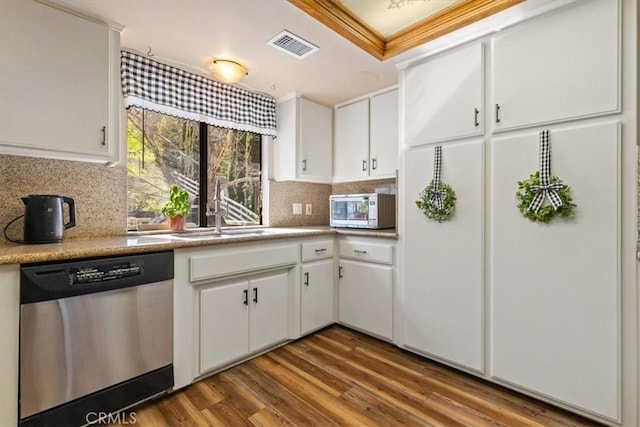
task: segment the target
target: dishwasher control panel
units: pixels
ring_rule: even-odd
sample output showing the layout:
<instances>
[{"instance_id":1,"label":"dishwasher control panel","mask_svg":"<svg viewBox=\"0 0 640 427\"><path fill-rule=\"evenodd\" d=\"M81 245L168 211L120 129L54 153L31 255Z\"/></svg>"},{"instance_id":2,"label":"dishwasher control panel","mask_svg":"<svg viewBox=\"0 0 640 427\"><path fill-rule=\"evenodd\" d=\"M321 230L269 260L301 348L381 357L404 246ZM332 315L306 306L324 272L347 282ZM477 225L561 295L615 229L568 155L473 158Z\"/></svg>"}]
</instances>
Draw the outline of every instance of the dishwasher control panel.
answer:
<instances>
[{"instance_id":1,"label":"dishwasher control panel","mask_svg":"<svg viewBox=\"0 0 640 427\"><path fill-rule=\"evenodd\" d=\"M172 280L174 276L174 256L173 251L155 252L99 258L80 259L60 262L46 263L23 264L20 268L20 304L27 304L88 294Z\"/></svg>"},{"instance_id":2,"label":"dishwasher control panel","mask_svg":"<svg viewBox=\"0 0 640 427\"><path fill-rule=\"evenodd\" d=\"M141 275L143 270L143 262L130 261L122 263L99 265L95 266L71 268L69 274L71 284L83 284L95 282L100 282L126 278Z\"/></svg>"}]
</instances>

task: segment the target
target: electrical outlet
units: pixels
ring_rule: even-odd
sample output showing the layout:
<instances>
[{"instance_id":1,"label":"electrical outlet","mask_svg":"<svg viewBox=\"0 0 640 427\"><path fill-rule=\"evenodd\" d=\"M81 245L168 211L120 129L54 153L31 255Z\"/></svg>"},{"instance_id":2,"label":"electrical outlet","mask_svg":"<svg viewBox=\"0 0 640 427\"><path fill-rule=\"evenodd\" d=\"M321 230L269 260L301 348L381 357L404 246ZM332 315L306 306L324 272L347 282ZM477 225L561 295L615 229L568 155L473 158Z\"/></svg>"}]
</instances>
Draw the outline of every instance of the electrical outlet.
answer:
<instances>
[{"instance_id":1,"label":"electrical outlet","mask_svg":"<svg viewBox=\"0 0 640 427\"><path fill-rule=\"evenodd\" d=\"M294 215L301 215L302 213L302 204L300 203L293 203L292 209Z\"/></svg>"},{"instance_id":2,"label":"electrical outlet","mask_svg":"<svg viewBox=\"0 0 640 427\"><path fill-rule=\"evenodd\" d=\"M308 215L312 215L312 204L308 203L305 206L305 214Z\"/></svg>"}]
</instances>

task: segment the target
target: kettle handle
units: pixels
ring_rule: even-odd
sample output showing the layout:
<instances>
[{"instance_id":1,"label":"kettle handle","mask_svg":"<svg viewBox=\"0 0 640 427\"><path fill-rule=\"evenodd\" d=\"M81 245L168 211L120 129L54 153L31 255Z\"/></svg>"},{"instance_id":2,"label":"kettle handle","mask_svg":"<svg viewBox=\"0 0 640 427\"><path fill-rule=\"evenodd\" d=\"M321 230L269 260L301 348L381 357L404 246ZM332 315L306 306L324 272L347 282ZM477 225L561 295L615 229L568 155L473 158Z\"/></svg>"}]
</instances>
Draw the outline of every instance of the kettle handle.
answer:
<instances>
[{"instance_id":1,"label":"kettle handle","mask_svg":"<svg viewBox=\"0 0 640 427\"><path fill-rule=\"evenodd\" d=\"M69 214L70 218L68 222L64 224L64 229L67 229L75 226L76 225L75 218L75 200L69 197L62 196L63 203L65 203L69 205Z\"/></svg>"}]
</instances>

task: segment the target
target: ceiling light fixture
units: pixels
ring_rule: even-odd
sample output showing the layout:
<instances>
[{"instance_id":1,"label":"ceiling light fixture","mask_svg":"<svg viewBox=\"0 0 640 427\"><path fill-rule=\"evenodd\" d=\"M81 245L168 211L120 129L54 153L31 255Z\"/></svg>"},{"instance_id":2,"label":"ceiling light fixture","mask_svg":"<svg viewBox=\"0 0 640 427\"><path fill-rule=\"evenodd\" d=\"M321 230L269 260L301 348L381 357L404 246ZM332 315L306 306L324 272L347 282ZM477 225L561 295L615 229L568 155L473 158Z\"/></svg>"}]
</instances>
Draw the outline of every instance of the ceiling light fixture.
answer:
<instances>
[{"instance_id":1,"label":"ceiling light fixture","mask_svg":"<svg viewBox=\"0 0 640 427\"><path fill-rule=\"evenodd\" d=\"M225 83L235 83L241 80L244 76L248 75L247 69L242 65L234 61L222 59L217 59L212 61L209 66L209 69L214 78L219 81Z\"/></svg>"}]
</instances>

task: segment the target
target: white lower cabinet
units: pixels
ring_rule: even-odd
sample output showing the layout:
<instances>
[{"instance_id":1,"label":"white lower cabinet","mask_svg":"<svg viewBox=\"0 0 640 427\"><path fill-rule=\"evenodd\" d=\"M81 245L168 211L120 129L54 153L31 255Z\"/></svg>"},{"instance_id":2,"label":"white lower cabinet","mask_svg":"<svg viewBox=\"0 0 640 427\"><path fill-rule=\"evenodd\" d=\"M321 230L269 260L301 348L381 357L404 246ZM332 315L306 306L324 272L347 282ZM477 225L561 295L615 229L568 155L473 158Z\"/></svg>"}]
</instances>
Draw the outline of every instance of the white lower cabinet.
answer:
<instances>
[{"instance_id":1,"label":"white lower cabinet","mask_svg":"<svg viewBox=\"0 0 640 427\"><path fill-rule=\"evenodd\" d=\"M390 340L393 336L393 289L394 277L393 266L381 264L382 261L392 263L393 246L389 245L371 243L360 240L341 240L340 245L339 276L339 319L341 323L373 335Z\"/></svg>"},{"instance_id":2,"label":"white lower cabinet","mask_svg":"<svg viewBox=\"0 0 640 427\"><path fill-rule=\"evenodd\" d=\"M301 301L301 333L305 334L334 322L335 318L334 313L334 296L335 292L334 281L335 264L333 259L304 264L302 268Z\"/></svg>"},{"instance_id":3,"label":"white lower cabinet","mask_svg":"<svg viewBox=\"0 0 640 427\"><path fill-rule=\"evenodd\" d=\"M301 258L302 262L300 291L301 295L301 334L306 334L335 322L335 273L334 250L335 243L333 238L329 239L305 241L301 246Z\"/></svg>"},{"instance_id":4,"label":"white lower cabinet","mask_svg":"<svg viewBox=\"0 0 640 427\"><path fill-rule=\"evenodd\" d=\"M299 336L300 315L299 310L300 241L287 240L280 242L254 242L175 249L174 310L174 372L175 390L187 386L200 376L222 368Z\"/></svg>"},{"instance_id":5,"label":"white lower cabinet","mask_svg":"<svg viewBox=\"0 0 640 427\"><path fill-rule=\"evenodd\" d=\"M200 292L200 373L250 352L249 351L249 305L245 303L249 286L248 282L242 282L205 289Z\"/></svg>"},{"instance_id":6,"label":"white lower cabinet","mask_svg":"<svg viewBox=\"0 0 640 427\"><path fill-rule=\"evenodd\" d=\"M207 288L200 291L200 372L205 372L251 353L286 340L288 335L288 275L284 272L259 278Z\"/></svg>"}]
</instances>

